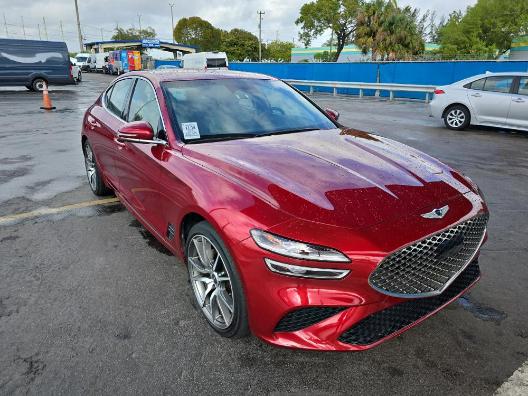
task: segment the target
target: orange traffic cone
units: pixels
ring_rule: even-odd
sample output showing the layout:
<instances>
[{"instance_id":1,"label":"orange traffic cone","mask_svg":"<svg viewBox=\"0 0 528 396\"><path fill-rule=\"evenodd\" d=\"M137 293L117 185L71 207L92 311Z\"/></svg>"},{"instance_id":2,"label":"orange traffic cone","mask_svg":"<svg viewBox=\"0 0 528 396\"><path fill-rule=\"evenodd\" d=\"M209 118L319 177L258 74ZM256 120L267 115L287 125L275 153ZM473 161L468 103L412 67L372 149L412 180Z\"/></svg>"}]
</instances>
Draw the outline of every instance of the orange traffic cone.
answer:
<instances>
[{"instance_id":1,"label":"orange traffic cone","mask_svg":"<svg viewBox=\"0 0 528 396\"><path fill-rule=\"evenodd\" d=\"M48 88L47 84L44 85L43 94L43 106L39 108L46 110L52 110L57 108L53 106L52 105L51 99L49 95Z\"/></svg>"}]
</instances>

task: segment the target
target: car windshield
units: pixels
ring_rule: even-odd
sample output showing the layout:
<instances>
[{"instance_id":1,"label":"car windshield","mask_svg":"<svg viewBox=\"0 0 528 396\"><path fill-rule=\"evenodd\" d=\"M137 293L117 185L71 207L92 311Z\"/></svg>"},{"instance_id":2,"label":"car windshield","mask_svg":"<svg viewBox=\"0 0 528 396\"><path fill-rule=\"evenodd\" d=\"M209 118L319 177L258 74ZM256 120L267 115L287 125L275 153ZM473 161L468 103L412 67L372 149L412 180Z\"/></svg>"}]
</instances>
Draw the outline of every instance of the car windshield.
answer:
<instances>
[{"instance_id":1,"label":"car windshield","mask_svg":"<svg viewBox=\"0 0 528 396\"><path fill-rule=\"evenodd\" d=\"M85 57L78 57L76 58L78 62L84 62L89 58Z\"/></svg>"},{"instance_id":2,"label":"car windshield","mask_svg":"<svg viewBox=\"0 0 528 396\"><path fill-rule=\"evenodd\" d=\"M174 128L186 142L243 138L282 133L290 133L320 129L333 129L337 126L324 114L301 95L282 81L236 78L222 79L177 81L163 83L163 90L166 97Z\"/></svg>"}]
</instances>

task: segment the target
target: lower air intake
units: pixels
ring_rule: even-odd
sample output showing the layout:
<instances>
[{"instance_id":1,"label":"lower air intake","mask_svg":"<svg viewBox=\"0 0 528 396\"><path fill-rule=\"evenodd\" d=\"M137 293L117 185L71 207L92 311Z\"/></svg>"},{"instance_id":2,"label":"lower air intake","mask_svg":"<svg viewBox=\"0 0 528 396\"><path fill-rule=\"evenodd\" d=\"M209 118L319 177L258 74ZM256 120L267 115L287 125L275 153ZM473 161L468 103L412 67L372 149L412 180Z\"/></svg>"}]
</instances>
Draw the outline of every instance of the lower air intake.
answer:
<instances>
[{"instance_id":1,"label":"lower air intake","mask_svg":"<svg viewBox=\"0 0 528 396\"><path fill-rule=\"evenodd\" d=\"M307 308L303 308L290 312L281 319L275 328L274 332L292 332L300 330L322 321L346 309L346 307L309 307Z\"/></svg>"},{"instance_id":2,"label":"lower air intake","mask_svg":"<svg viewBox=\"0 0 528 396\"><path fill-rule=\"evenodd\" d=\"M365 318L351 328L346 331L340 336L339 341L349 344L358 345L368 345L376 342L394 333L415 322L444 305L455 297L477 280L480 274L478 263L474 262L468 266L444 292L437 296L412 300L398 304L384 310L375 313Z\"/></svg>"}]
</instances>

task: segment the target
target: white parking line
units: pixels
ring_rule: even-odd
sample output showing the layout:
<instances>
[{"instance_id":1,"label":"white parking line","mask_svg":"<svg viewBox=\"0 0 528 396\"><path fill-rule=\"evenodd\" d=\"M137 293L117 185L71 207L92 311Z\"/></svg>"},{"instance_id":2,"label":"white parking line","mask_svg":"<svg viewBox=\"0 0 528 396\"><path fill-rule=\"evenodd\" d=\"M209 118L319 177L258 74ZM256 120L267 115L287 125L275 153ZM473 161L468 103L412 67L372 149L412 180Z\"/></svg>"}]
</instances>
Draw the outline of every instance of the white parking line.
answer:
<instances>
[{"instance_id":1,"label":"white parking line","mask_svg":"<svg viewBox=\"0 0 528 396\"><path fill-rule=\"evenodd\" d=\"M518 370L514 372L512 376L504 383L497 390L494 395L497 396L524 396L528 395L528 361L526 361Z\"/></svg>"}]
</instances>

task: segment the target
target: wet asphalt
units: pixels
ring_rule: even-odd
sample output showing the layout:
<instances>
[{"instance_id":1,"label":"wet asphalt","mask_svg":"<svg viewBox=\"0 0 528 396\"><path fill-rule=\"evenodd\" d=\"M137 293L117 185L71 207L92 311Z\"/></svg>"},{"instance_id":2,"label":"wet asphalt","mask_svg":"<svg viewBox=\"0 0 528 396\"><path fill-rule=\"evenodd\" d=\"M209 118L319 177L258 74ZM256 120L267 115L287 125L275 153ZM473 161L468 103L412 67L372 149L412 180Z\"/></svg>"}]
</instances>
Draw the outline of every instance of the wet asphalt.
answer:
<instances>
[{"instance_id":1,"label":"wet asphalt","mask_svg":"<svg viewBox=\"0 0 528 396\"><path fill-rule=\"evenodd\" d=\"M330 394L492 394L528 357L527 245L528 239L528 133L476 128L459 133L445 130L440 121L428 118L425 104L417 102L392 102L370 99L354 99L319 95L314 98L323 106L338 110L345 125L376 132L420 149L469 174L484 190L492 213L489 229L490 237L480 257L483 279L467 296L407 333L370 351L361 353L327 353L294 351L272 347L252 337L238 341L219 338L192 305L185 268L145 231L121 205L93 207L49 216L35 218L0 227L0 394L179 394L183 393ZM47 113L39 109L41 96L22 89L0 88L0 216L81 202L94 199L84 178L79 133L83 112L111 80L109 76L86 74L82 85L53 89L51 96L57 111Z\"/></svg>"}]
</instances>

